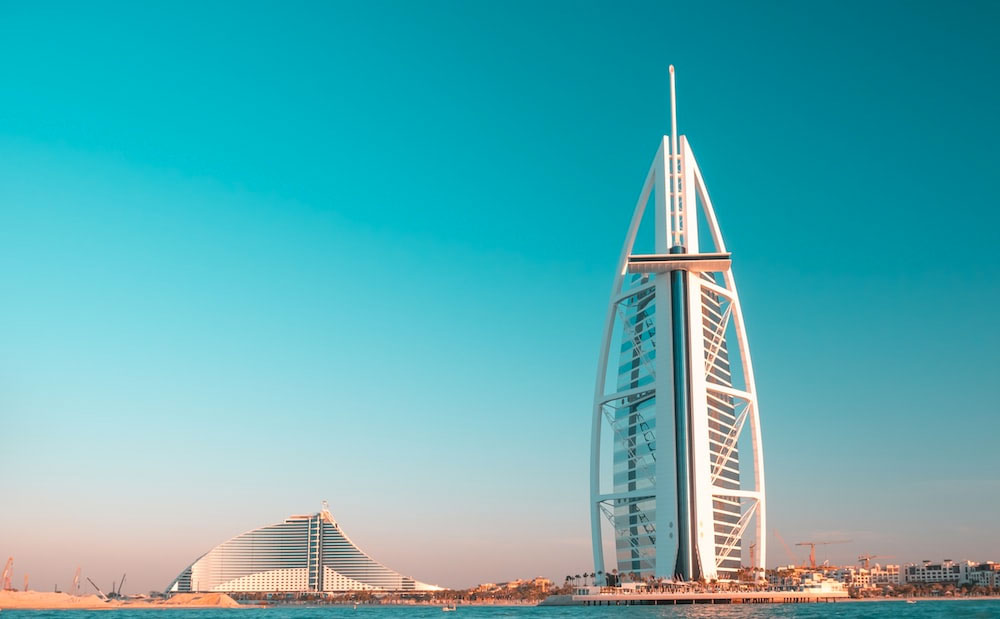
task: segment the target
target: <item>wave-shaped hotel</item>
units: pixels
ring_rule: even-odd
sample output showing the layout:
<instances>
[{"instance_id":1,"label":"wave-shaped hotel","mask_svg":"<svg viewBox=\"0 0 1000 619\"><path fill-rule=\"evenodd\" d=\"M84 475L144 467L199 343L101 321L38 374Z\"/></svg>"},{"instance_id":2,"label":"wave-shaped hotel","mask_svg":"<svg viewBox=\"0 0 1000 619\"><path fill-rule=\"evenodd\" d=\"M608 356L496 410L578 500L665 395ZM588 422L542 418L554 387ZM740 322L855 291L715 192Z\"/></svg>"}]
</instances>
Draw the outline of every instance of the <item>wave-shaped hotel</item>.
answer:
<instances>
[{"instance_id":1,"label":"wave-shaped hotel","mask_svg":"<svg viewBox=\"0 0 1000 619\"><path fill-rule=\"evenodd\" d=\"M614 277L598 367L592 421L591 464L591 516L595 572L635 573L640 576L684 580L736 580L746 564L762 577L766 558L764 472L756 389L749 347L732 265L707 188L687 137L677 135L673 67L670 68L672 134L661 139L632 217ZM613 549L615 561L606 565L605 550Z\"/></svg>"},{"instance_id":2,"label":"wave-shaped hotel","mask_svg":"<svg viewBox=\"0 0 1000 619\"><path fill-rule=\"evenodd\" d=\"M436 591L442 589L400 574L376 561L351 541L334 519L324 502L322 511L313 514L290 516L282 522L247 531L217 546L193 562L167 588L167 592L309 593L360 591L413 592L422 591Z\"/></svg>"}]
</instances>

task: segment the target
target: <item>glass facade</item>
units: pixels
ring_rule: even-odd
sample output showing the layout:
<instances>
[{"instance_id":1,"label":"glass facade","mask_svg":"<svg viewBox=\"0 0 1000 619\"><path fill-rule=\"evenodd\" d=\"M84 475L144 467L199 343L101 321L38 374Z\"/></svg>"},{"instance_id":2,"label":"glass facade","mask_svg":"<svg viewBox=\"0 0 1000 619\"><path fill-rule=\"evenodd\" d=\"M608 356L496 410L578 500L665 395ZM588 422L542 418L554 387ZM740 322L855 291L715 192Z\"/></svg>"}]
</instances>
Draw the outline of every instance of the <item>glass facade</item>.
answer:
<instances>
[{"instance_id":1,"label":"glass facade","mask_svg":"<svg viewBox=\"0 0 1000 619\"><path fill-rule=\"evenodd\" d=\"M653 574L655 569L656 511L655 489L656 435L656 398L652 389L655 373L655 316L656 308L654 288L646 285L652 280L649 276L634 276L632 284L641 288L639 292L625 299L621 304L623 329L617 376L617 392L623 392L649 386L651 390L625 398L615 410L613 421L614 438L613 471L615 492L651 491L648 497L637 496L616 500L613 508L618 572L638 574L643 577Z\"/></svg>"},{"instance_id":2,"label":"glass facade","mask_svg":"<svg viewBox=\"0 0 1000 619\"><path fill-rule=\"evenodd\" d=\"M638 291L620 302L621 343L618 352L616 390L620 393L650 388L646 391L630 396L617 403L611 423L614 434L613 465L614 493L630 493L630 498L614 500L613 510L617 570L623 573L633 573L642 577L653 576L656 570L656 409L655 380L656 336L655 316L657 309L654 286L650 285L657 274L632 275L629 286ZM702 286L700 305L706 382L710 384L705 392L711 465L718 473L713 485L719 488L740 490L739 450L735 443L738 402L731 396L712 391L711 385L733 388L727 343L724 335L728 300ZM728 555L716 565L720 579L736 579L740 568L741 543L737 540L730 552L723 553L722 549L738 531L741 514L741 501L736 497L712 496L714 541L716 556ZM706 281L714 283L712 276L706 273L701 275ZM641 496L643 490L649 490L649 497Z\"/></svg>"}]
</instances>

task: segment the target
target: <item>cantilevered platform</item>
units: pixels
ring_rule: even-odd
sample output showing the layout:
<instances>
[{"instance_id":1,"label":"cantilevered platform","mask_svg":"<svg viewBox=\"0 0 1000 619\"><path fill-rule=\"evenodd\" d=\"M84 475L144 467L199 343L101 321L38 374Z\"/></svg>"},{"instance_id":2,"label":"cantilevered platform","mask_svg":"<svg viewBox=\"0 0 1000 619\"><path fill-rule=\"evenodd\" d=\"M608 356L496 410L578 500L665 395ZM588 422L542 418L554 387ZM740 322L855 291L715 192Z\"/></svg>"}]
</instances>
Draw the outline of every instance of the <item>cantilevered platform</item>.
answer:
<instances>
[{"instance_id":1,"label":"cantilevered platform","mask_svg":"<svg viewBox=\"0 0 1000 619\"><path fill-rule=\"evenodd\" d=\"M701 272L708 271L713 272L729 270L731 263L731 255L728 251L723 253L668 254L628 255L627 271L631 273L652 273L667 272L677 270L685 270L693 272Z\"/></svg>"}]
</instances>

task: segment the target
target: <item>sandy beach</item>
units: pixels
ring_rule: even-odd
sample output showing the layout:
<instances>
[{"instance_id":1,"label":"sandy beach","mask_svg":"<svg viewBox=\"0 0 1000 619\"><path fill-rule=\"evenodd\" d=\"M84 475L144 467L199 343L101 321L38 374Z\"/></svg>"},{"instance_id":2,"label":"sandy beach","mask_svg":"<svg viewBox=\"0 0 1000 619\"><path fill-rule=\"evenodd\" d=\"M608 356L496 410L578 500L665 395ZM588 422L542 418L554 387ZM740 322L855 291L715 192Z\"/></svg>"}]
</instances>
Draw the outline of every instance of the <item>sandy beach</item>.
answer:
<instances>
[{"instance_id":1,"label":"sandy beach","mask_svg":"<svg viewBox=\"0 0 1000 619\"><path fill-rule=\"evenodd\" d=\"M246 608L250 606L241 605L225 593L187 593L177 594L168 599L113 600L105 601L96 595L76 596L64 593L26 591L0 591L0 609L23 609L42 610L65 609L84 609L97 610L125 608L129 609L142 608Z\"/></svg>"}]
</instances>

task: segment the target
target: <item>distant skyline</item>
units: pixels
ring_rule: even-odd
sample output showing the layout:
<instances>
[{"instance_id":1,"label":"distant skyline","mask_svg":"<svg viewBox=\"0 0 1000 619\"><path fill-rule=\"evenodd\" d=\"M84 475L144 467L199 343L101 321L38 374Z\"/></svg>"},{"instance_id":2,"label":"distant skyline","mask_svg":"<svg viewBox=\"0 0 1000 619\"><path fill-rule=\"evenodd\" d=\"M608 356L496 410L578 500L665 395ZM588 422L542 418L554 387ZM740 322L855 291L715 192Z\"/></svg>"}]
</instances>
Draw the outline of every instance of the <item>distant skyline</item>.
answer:
<instances>
[{"instance_id":1,"label":"distant skyline","mask_svg":"<svg viewBox=\"0 0 1000 619\"><path fill-rule=\"evenodd\" d=\"M591 569L587 492L590 409L601 325L621 239L659 137L668 131L667 65L677 66L679 129L691 139L732 253L755 362L767 477L770 565L789 562L775 528L803 561L803 540L852 539L817 550L817 559L848 564L864 551L906 561L1000 558L995 515L1000 510L999 413L992 389L1000 364L998 229L998 12L996 3L720 3L692 6L657 3L214 3L207 5L101 3L0 5L0 541L0 560L15 556L15 587L29 571L33 589L68 588L77 565L104 588L127 572L126 593L162 589L193 559L234 534L329 504L335 517L375 559L424 582L455 588L540 575L558 580Z\"/></svg>"}]
</instances>

